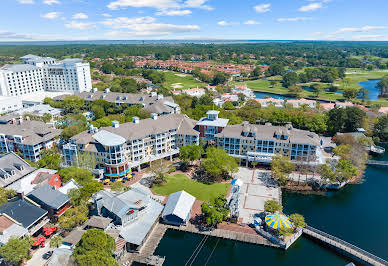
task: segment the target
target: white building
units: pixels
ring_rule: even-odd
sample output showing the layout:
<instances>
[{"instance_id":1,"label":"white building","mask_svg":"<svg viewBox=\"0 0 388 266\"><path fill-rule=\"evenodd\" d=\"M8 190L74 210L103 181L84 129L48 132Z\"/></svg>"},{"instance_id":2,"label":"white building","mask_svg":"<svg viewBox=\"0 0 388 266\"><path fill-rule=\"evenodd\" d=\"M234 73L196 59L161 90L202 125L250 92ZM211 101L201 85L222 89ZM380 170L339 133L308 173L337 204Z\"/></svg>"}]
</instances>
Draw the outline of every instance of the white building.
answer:
<instances>
[{"instance_id":1,"label":"white building","mask_svg":"<svg viewBox=\"0 0 388 266\"><path fill-rule=\"evenodd\" d=\"M201 88L190 88L192 89L188 89L181 91L184 93L188 95L193 97L197 97L199 98L205 94L206 93L205 89Z\"/></svg>"},{"instance_id":2,"label":"white building","mask_svg":"<svg viewBox=\"0 0 388 266\"><path fill-rule=\"evenodd\" d=\"M10 113L21 109L23 108L22 101L20 97L12 97L0 96L0 114Z\"/></svg>"},{"instance_id":3,"label":"white building","mask_svg":"<svg viewBox=\"0 0 388 266\"><path fill-rule=\"evenodd\" d=\"M54 58L34 56L35 55L28 55L21 58L24 64L6 65L0 68L0 95L7 96L20 96L34 94L44 91L79 93L85 91L90 91L92 87L89 63L83 63L81 59L67 59L57 62Z\"/></svg>"}]
</instances>

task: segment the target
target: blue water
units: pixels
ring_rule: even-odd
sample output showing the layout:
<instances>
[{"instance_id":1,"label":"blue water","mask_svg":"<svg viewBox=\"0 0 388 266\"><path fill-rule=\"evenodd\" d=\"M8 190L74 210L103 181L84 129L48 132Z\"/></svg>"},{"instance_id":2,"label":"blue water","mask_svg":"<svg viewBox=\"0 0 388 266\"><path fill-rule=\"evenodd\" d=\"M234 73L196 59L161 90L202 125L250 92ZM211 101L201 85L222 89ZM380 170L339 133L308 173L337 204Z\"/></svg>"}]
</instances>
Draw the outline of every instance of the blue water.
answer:
<instances>
[{"instance_id":1,"label":"blue water","mask_svg":"<svg viewBox=\"0 0 388 266\"><path fill-rule=\"evenodd\" d=\"M377 79L379 80L369 80L358 83L358 84L369 91L369 99L372 100L378 100L378 97L380 93L379 89L377 87L377 83L382 79Z\"/></svg>"},{"instance_id":2,"label":"blue water","mask_svg":"<svg viewBox=\"0 0 388 266\"><path fill-rule=\"evenodd\" d=\"M257 100L258 99L262 99L266 98L271 97L275 99L292 99L293 97L281 95L273 94L274 93L260 92L255 91L254 93Z\"/></svg>"},{"instance_id":3,"label":"blue water","mask_svg":"<svg viewBox=\"0 0 388 266\"><path fill-rule=\"evenodd\" d=\"M388 260L388 228L387 224L388 218L387 206L388 198L388 168L376 167L371 166L366 169L363 184L347 185L342 191L330 192L325 195L305 195L297 193L283 192L283 204L285 213L302 213L310 225L343 239L387 260ZM333 250L305 237L301 237L298 241L286 251L260 246L226 240L219 240L215 238L208 239L195 261L192 265L296 265L344 265L350 262L349 258L342 256ZM203 236L188 233L173 231L168 231L157 249L155 253L166 257L165 265L184 265L200 242ZM380 159L388 161L388 152Z\"/></svg>"}]
</instances>

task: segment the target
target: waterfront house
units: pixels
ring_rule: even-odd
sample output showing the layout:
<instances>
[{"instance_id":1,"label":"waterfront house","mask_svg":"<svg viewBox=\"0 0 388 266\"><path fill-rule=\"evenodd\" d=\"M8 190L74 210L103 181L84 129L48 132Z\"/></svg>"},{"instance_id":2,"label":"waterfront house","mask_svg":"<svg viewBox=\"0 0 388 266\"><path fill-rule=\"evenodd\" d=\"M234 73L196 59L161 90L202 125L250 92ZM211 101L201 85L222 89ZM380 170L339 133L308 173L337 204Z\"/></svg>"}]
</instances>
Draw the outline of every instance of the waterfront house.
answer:
<instances>
[{"instance_id":1,"label":"waterfront house","mask_svg":"<svg viewBox=\"0 0 388 266\"><path fill-rule=\"evenodd\" d=\"M100 191L93 195L94 204L97 215L110 218L120 232L119 233L120 237L125 240L125 250L128 252L138 252L141 250L142 246L158 219L163 209L162 205L151 198L150 194L138 188L132 188L131 190L118 194L114 194L108 191Z\"/></svg>"},{"instance_id":2,"label":"waterfront house","mask_svg":"<svg viewBox=\"0 0 388 266\"><path fill-rule=\"evenodd\" d=\"M179 226L186 224L189 220L192 207L195 201L195 197L186 192L183 190L178 192L170 194L168 200L162 213L162 218L164 222L170 224Z\"/></svg>"},{"instance_id":3,"label":"waterfront house","mask_svg":"<svg viewBox=\"0 0 388 266\"><path fill-rule=\"evenodd\" d=\"M284 106L285 101L282 99L269 98L265 98L263 99L256 99L256 100L263 108L267 107L272 104L276 107L281 108L285 107Z\"/></svg>"}]
</instances>

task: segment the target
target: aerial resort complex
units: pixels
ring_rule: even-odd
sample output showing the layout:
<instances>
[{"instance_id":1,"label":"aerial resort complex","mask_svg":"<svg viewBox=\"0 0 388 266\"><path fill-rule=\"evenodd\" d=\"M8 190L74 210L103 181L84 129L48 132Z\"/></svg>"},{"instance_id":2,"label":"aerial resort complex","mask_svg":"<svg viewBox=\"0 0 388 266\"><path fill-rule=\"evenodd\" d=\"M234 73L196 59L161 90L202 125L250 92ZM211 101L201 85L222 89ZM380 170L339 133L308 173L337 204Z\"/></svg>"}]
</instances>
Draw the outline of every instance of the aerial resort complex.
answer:
<instances>
[{"instance_id":1,"label":"aerial resort complex","mask_svg":"<svg viewBox=\"0 0 388 266\"><path fill-rule=\"evenodd\" d=\"M0 266L118 266L141 265L167 266L314 265L388 265L387 230L388 144L388 25L385 20L388 3L381 1L298 0L253 2L249 1L179 0L158 1L138 0L74 1L56 0L3 0L0 35Z\"/></svg>"}]
</instances>

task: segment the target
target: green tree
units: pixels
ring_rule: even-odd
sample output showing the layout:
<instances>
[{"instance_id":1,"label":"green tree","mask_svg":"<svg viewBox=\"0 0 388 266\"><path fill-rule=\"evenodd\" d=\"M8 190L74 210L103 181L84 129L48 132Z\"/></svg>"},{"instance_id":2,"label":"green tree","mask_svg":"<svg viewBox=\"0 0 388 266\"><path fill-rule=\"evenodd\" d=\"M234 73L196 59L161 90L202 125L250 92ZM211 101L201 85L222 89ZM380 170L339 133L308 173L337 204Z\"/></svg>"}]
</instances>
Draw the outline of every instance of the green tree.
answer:
<instances>
[{"instance_id":1,"label":"green tree","mask_svg":"<svg viewBox=\"0 0 388 266\"><path fill-rule=\"evenodd\" d=\"M227 217L230 211L227 201L223 196L219 196L210 202L201 204L201 210L204 217L207 225L214 226L223 221L226 220Z\"/></svg>"},{"instance_id":2,"label":"green tree","mask_svg":"<svg viewBox=\"0 0 388 266\"><path fill-rule=\"evenodd\" d=\"M15 191L11 189L7 189L3 187L0 187L0 205L4 204L4 203L8 202L8 200L16 196L16 192Z\"/></svg>"},{"instance_id":3,"label":"green tree","mask_svg":"<svg viewBox=\"0 0 388 266\"><path fill-rule=\"evenodd\" d=\"M346 160L343 159L339 160L336 166L336 169L338 173L338 178L340 182L349 180L358 175L358 170L356 166L352 164L353 163L349 160Z\"/></svg>"},{"instance_id":4,"label":"green tree","mask_svg":"<svg viewBox=\"0 0 388 266\"><path fill-rule=\"evenodd\" d=\"M91 110L95 118L96 119L100 119L106 116L105 112L103 107L98 105L93 105L91 108Z\"/></svg>"},{"instance_id":5,"label":"green tree","mask_svg":"<svg viewBox=\"0 0 388 266\"><path fill-rule=\"evenodd\" d=\"M81 111L81 110L85 109L85 101L81 98L77 96L68 96L66 97L65 97L62 103L62 107L65 111L67 113L80 113Z\"/></svg>"},{"instance_id":6,"label":"green tree","mask_svg":"<svg viewBox=\"0 0 388 266\"><path fill-rule=\"evenodd\" d=\"M271 76L282 75L284 71L284 67L280 64L276 63L272 64L271 64L267 72L268 72L269 76Z\"/></svg>"},{"instance_id":7,"label":"green tree","mask_svg":"<svg viewBox=\"0 0 388 266\"><path fill-rule=\"evenodd\" d=\"M381 81L378 82L377 87L378 88L380 92L380 96L386 96L388 92L388 77L383 78Z\"/></svg>"},{"instance_id":8,"label":"green tree","mask_svg":"<svg viewBox=\"0 0 388 266\"><path fill-rule=\"evenodd\" d=\"M115 192L119 192L117 193L123 192L126 187L122 182L113 182L110 186L111 190Z\"/></svg>"},{"instance_id":9,"label":"green tree","mask_svg":"<svg viewBox=\"0 0 388 266\"><path fill-rule=\"evenodd\" d=\"M290 219L293 223L295 227L303 228L306 227L305 219L303 215L295 213L295 214L290 215Z\"/></svg>"},{"instance_id":10,"label":"green tree","mask_svg":"<svg viewBox=\"0 0 388 266\"><path fill-rule=\"evenodd\" d=\"M191 163L196 160L200 159L202 155L204 152L203 148L199 145L188 145L181 147L180 150L179 158L183 161L188 162L186 163Z\"/></svg>"},{"instance_id":11,"label":"green tree","mask_svg":"<svg viewBox=\"0 0 388 266\"><path fill-rule=\"evenodd\" d=\"M51 121L52 117L53 116L49 113L44 113L46 114L43 114L42 118L43 122L47 123Z\"/></svg>"},{"instance_id":12,"label":"green tree","mask_svg":"<svg viewBox=\"0 0 388 266\"><path fill-rule=\"evenodd\" d=\"M42 157L38 162L39 169L40 168L46 168L50 169L59 170L60 169L60 165L62 161L61 156L58 152L56 148L51 148L53 149L43 151L42 153Z\"/></svg>"},{"instance_id":13,"label":"green tree","mask_svg":"<svg viewBox=\"0 0 388 266\"><path fill-rule=\"evenodd\" d=\"M212 147L208 147L206 151L206 159L201 163L206 172L214 179L220 176L230 175L238 171L238 165L235 158L227 154L224 150Z\"/></svg>"},{"instance_id":14,"label":"green tree","mask_svg":"<svg viewBox=\"0 0 388 266\"><path fill-rule=\"evenodd\" d=\"M287 179L288 175L292 173L295 169L296 168L295 164L291 162L291 160L287 157L277 154L276 156L272 157L271 168L274 178L278 180L281 185L286 185L287 183Z\"/></svg>"},{"instance_id":15,"label":"green tree","mask_svg":"<svg viewBox=\"0 0 388 266\"><path fill-rule=\"evenodd\" d=\"M286 73L283 77L283 81L282 81L284 86L288 88L289 87L295 85L298 81L298 74L294 72L290 72Z\"/></svg>"},{"instance_id":16,"label":"green tree","mask_svg":"<svg viewBox=\"0 0 388 266\"><path fill-rule=\"evenodd\" d=\"M262 72L260 67L255 67L251 74L252 74L253 77L258 77L262 75Z\"/></svg>"},{"instance_id":17,"label":"green tree","mask_svg":"<svg viewBox=\"0 0 388 266\"><path fill-rule=\"evenodd\" d=\"M381 141L387 141L388 139L388 116L387 114L378 117L376 122L374 126L374 133L380 140Z\"/></svg>"},{"instance_id":18,"label":"green tree","mask_svg":"<svg viewBox=\"0 0 388 266\"><path fill-rule=\"evenodd\" d=\"M85 169L78 168L73 166L70 167L61 169L58 173L62 178L62 182L65 183L69 181L72 177L75 181L81 185L85 185L93 180L94 180L94 178L92 174L89 170Z\"/></svg>"},{"instance_id":19,"label":"green tree","mask_svg":"<svg viewBox=\"0 0 388 266\"><path fill-rule=\"evenodd\" d=\"M358 96L359 92L359 89L355 88L347 88L343 90L343 97L347 100L354 99Z\"/></svg>"},{"instance_id":20,"label":"green tree","mask_svg":"<svg viewBox=\"0 0 388 266\"><path fill-rule=\"evenodd\" d=\"M77 157L77 166L82 169L92 170L95 169L97 163L96 159L94 155L88 152L81 152L83 153L79 153Z\"/></svg>"},{"instance_id":21,"label":"green tree","mask_svg":"<svg viewBox=\"0 0 388 266\"><path fill-rule=\"evenodd\" d=\"M112 266L117 264L113 257L113 253L115 249L116 245L115 240L110 236L106 234L103 230L97 229L90 229L85 232L77 244L73 255L78 265L82 266L97 265Z\"/></svg>"},{"instance_id":22,"label":"green tree","mask_svg":"<svg viewBox=\"0 0 388 266\"><path fill-rule=\"evenodd\" d=\"M212 82L214 86L215 85L224 84L228 79L228 75L222 72L217 72L214 77Z\"/></svg>"},{"instance_id":23,"label":"green tree","mask_svg":"<svg viewBox=\"0 0 388 266\"><path fill-rule=\"evenodd\" d=\"M168 173L170 170L170 163L163 159L158 159L160 160L153 161L150 166L150 171L155 177L155 183L159 184L164 182L166 181L166 177Z\"/></svg>"},{"instance_id":24,"label":"green tree","mask_svg":"<svg viewBox=\"0 0 388 266\"><path fill-rule=\"evenodd\" d=\"M55 248L59 247L62 243L63 242L63 238L59 235L55 235L57 236L52 237L50 241L50 246L51 248Z\"/></svg>"},{"instance_id":25,"label":"green tree","mask_svg":"<svg viewBox=\"0 0 388 266\"><path fill-rule=\"evenodd\" d=\"M11 237L6 244L0 247L0 256L6 261L13 264L19 264L26 258L27 258L29 254L29 250L33 242L33 240L29 237L21 238L17 238Z\"/></svg>"},{"instance_id":26,"label":"green tree","mask_svg":"<svg viewBox=\"0 0 388 266\"><path fill-rule=\"evenodd\" d=\"M279 234L285 237L289 236L293 234L293 230L292 228L280 227L279 232Z\"/></svg>"},{"instance_id":27,"label":"green tree","mask_svg":"<svg viewBox=\"0 0 388 266\"><path fill-rule=\"evenodd\" d=\"M222 107L224 108L222 109L229 110L234 110L236 109L232 103L233 102L228 102L230 101L226 102L225 102Z\"/></svg>"},{"instance_id":28,"label":"green tree","mask_svg":"<svg viewBox=\"0 0 388 266\"><path fill-rule=\"evenodd\" d=\"M324 90L322 86L320 85L322 84L320 84L314 83L316 84L312 84L310 87L314 93L316 97L317 97L324 92Z\"/></svg>"},{"instance_id":29,"label":"green tree","mask_svg":"<svg viewBox=\"0 0 388 266\"><path fill-rule=\"evenodd\" d=\"M290 95L291 95L296 98L301 98L302 95L304 91L300 86L289 86L288 88Z\"/></svg>"},{"instance_id":30,"label":"green tree","mask_svg":"<svg viewBox=\"0 0 388 266\"><path fill-rule=\"evenodd\" d=\"M68 140L72 137L86 130L87 128L85 124L77 124L75 125L71 125L62 130L60 137L65 140L67 141Z\"/></svg>"},{"instance_id":31,"label":"green tree","mask_svg":"<svg viewBox=\"0 0 388 266\"><path fill-rule=\"evenodd\" d=\"M265 212L274 213L278 211L281 211L282 209L282 207L278 201L274 200L266 200L264 204L264 208Z\"/></svg>"},{"instance_id":32,"label":"green tree","mask_svg":"<svg viewBox=\"0 0 388 266\"><path fill-rule=\"evenodd\" d=\"M66 230L70 230L74 228L83 224L88 218L88 208L84 205L79 205L81 206L76 206L72 208L66 210L64 214L63 215L59 217L58 222L59 226L64 229Z\"/></svg>"}]
</instances>

